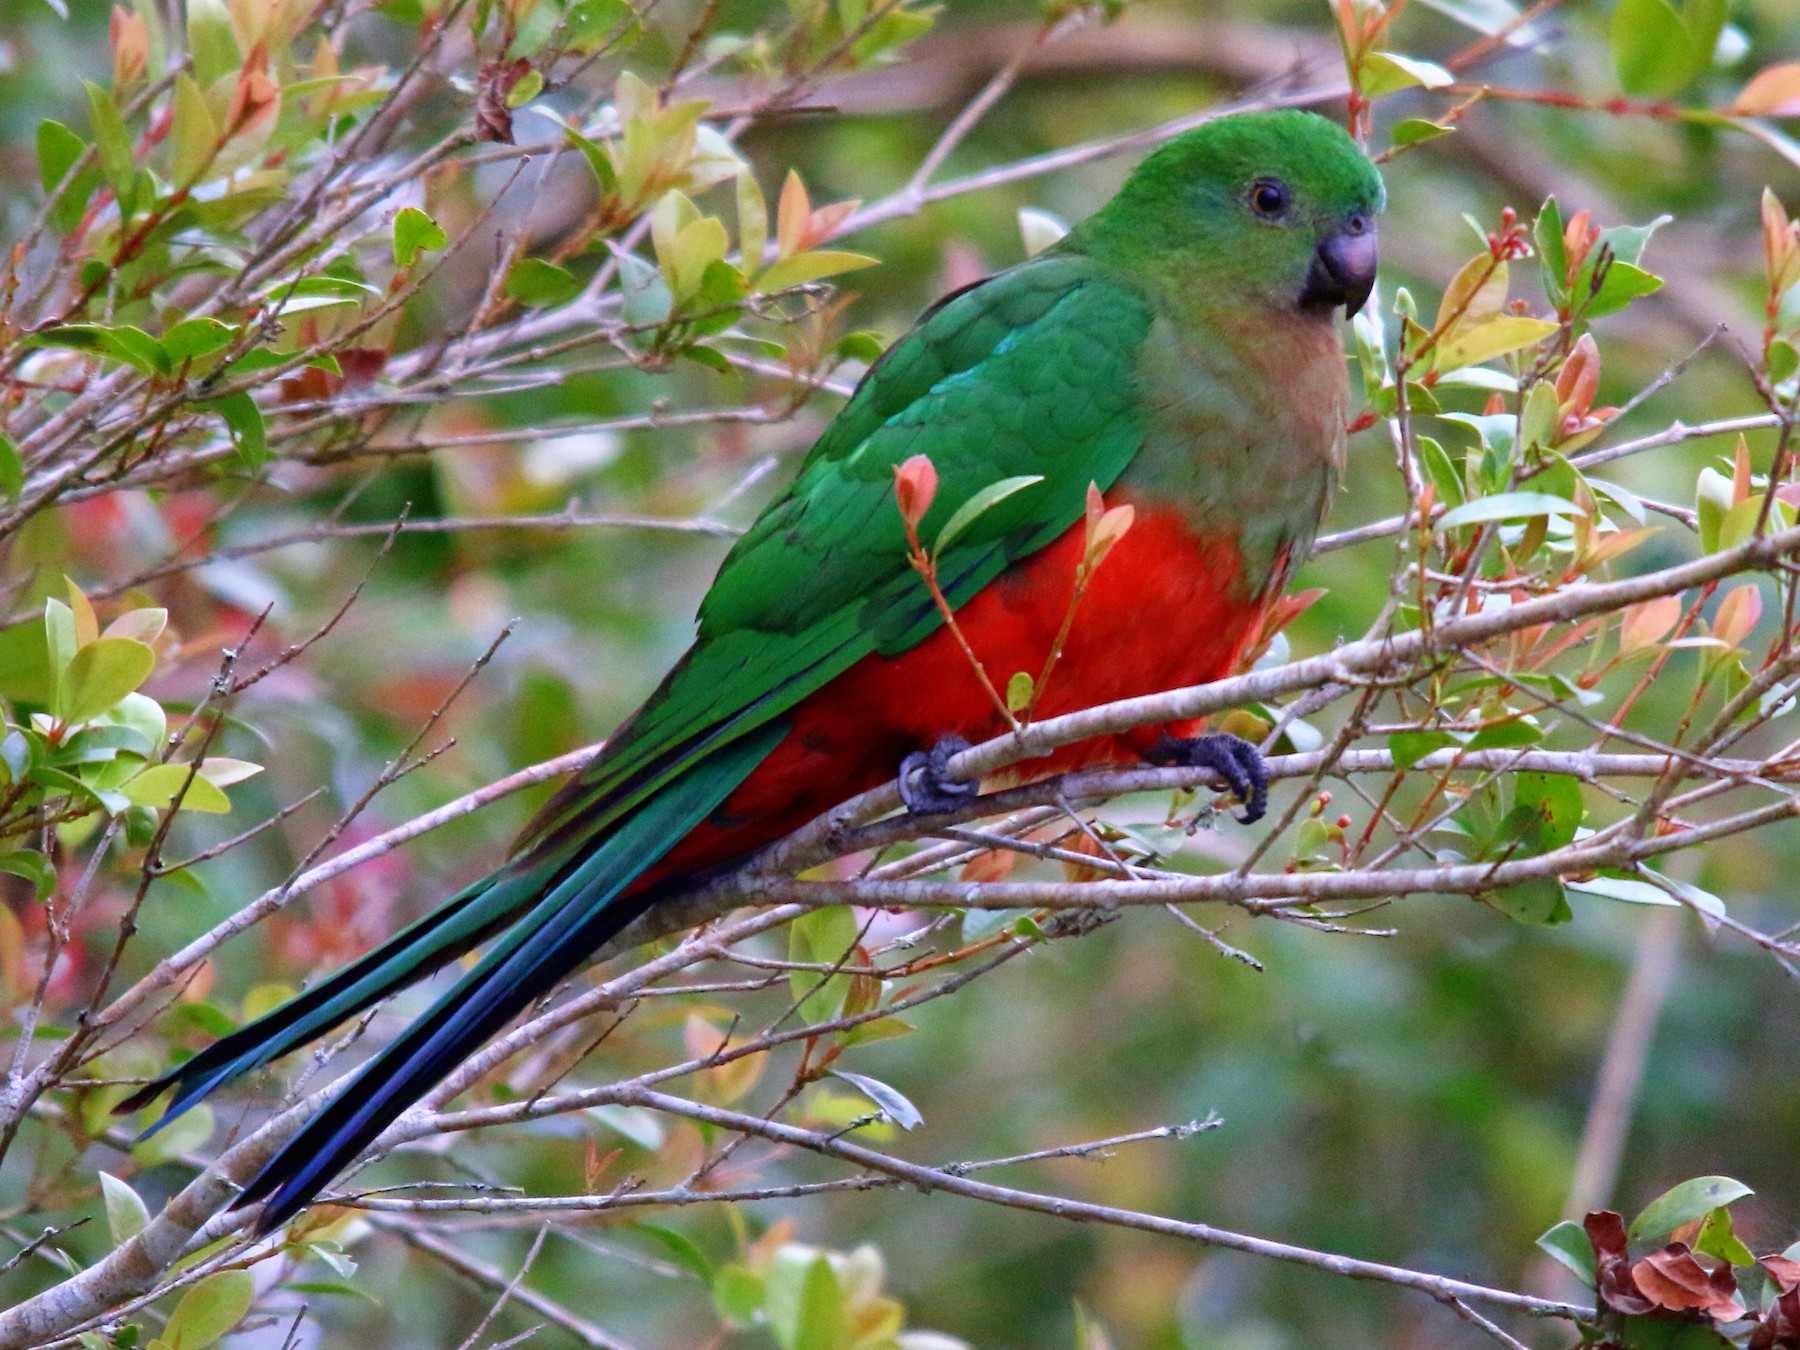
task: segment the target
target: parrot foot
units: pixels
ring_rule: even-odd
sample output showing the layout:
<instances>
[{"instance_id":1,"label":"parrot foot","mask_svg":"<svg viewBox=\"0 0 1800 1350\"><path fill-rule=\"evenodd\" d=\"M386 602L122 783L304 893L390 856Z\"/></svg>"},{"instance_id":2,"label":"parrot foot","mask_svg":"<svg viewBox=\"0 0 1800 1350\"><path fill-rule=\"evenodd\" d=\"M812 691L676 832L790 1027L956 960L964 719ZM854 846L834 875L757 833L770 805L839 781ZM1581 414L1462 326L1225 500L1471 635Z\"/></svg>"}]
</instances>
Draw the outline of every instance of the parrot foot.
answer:
<instances>
[{"instance_id":1,"label":"parrot foot","mask_svg":"<svg viewBox=\"0 0 1800 1350\"><path fill-rule=\"evenodd\" d=\"M914 814L935 814L952 810L979 794L979 783L948 778L946 771L948 760L971 747L969 741L955 734L946 734L937 741L930 751L910 753L901 763L898 776L898 787L905 806Z\"/></svg>"},{"instance_id":2,"label":"parrot foot","mask_svg":"<svg viewBox=\"0 0 1800 1350\"><path fill-rule=\"evenodd\" d=\"M1190 738L1177 738L1165 734L1144 754L1147 761L1154 764L1213 769L1246 806L1245 814L1237 818L1242 824L1253 824L1265 815L1267 804L1267 773L1261 752L1247 741L1229 734L1213 734Z\"/></svg>"}]
</instances>

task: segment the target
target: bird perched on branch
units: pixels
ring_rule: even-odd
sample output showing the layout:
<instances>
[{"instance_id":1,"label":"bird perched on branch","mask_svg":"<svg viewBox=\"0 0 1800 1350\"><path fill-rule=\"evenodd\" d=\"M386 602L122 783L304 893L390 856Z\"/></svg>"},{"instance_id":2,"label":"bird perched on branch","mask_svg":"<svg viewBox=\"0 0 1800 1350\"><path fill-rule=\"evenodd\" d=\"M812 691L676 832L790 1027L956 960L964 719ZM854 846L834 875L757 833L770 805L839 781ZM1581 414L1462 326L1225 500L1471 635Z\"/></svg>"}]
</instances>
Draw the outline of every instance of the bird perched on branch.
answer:
<instances>
[{"instance_id":1,"label":"bird perched on branch","mask_svg":"<svg viewBox=\"0 0 1800 1350\"><path fill-rule=\"evenodd\" d=\"M175 1087L166 1122L223 1084L290 1051L485 942L487 951L442 997L358 1072L259 1172L236 1203L263 1203L256 1229L267 1233L302 1209L404 1110L658 900L752 853L848 796L895 777L911 810L939 811L975 791L945 773L954 750L1007 729L1008 701L1039 718L1227 675L1313 539L1342 466L1348 383L1335 312L1359 310L1374 286L1380 176L1341 127L1313 114L1283 110L1222 117L1172 140L1148 157L1107 205L1037 257L940 300L874 364L782 494L731 549L700 608L696 642L646 702L544 808L501 867L353 964L180 1065L123 1104L133 1110ZM1082 743L1031 764L1033 774L1131 757L1214 768L1258 817L1265 801L1261 758L1243 740L1170 726Z\"/></svg>"}]
</instances>

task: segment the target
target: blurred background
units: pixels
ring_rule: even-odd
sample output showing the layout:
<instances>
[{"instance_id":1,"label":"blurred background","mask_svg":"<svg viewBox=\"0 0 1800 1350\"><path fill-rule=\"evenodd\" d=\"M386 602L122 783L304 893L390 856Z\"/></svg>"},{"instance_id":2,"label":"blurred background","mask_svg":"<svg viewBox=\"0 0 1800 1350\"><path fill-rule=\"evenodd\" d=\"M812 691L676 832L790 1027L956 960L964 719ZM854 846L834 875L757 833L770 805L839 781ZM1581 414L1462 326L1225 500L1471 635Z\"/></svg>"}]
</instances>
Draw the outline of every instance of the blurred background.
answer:
<instances>
[{"instance_id":1,"label":"blurred background","mask_svg":"<svg viewBox=\"0 0 1800 1350\"><path fill-rule=\"evenodd\" d=\"M918 1014L915 1034L858 1049L856 1066L905 1092L926 1124L890 1147L932 1161L998 1156L1218 1115L1207 1133L1004 1173L1004 1180L1492 1284L1570 1296L1532 1246L1567 1203L1592 1093L1635 958L1668 972L1635 1012L1654 1027L1610 1202L1628 1210L1685 1176L1722 1172L1756 1188L1738 1223L1758 1250L1784 1247L1800 1228L1799 986L1769 955L1658 911L1575 897L1573 923L1527 928L1462 898L1415 897L1364 920L1393 936L1347 936L1234 918L1223 933L1265 968L1226 959L1162 911L1136 911L1083 941L1054 943ZM138 970L277 880L402 746L510 619L519 626L432 737L455 745L382 795L357 828L372 833L527 764L601 738L652 686L690 638L692 612L729 540L705 529L580 528L401 535L335 633L245 701L236 751L269 767L235 792L234 830L325 784L329 793L145 909ZM1489 99L1448 135L1389 162L1383 284L1432 298L1480 242L1462 214L1491 229L1506 205L1529 217L1546 194L1609 225L1673 216L1644 257L1667 287L1598 329L1608 365L1600 403L1621 403L1728 323L1729 329L1610 435L1761 410L1735 344L1760 334L1760 189L1800 199L1794 150L1717 126ZM800 1240L840 1249L874 1242L913 1324L1006 1350L1075 1344L1077 1299L1118 1347L1200 1350L1467 1346L1489 1342L1419 1296L1157 1238L897 1191L659 1217L718 1260L751 1228L786 1217ZM666 408L783 405L782 383L685 364L667 373L571 372L555 387L447 403L418 424L420 437L461 441L430 456L276 471L275 484L211 527L215 547L303 528L338 509L342 521L583 511L744 525L839 404L822 392L789 420L502 439L511 430ZM942 168L947 179L1160 122L1292 77L1325 83L1342 70L1331 12L1314 0L1135 0L1118 19L1048 46ZM948 0L931 31L886 66L829 81L801 110L758 123L740 142L771 198L792 165L819 201L880 198L904 185L949 119L1044 23L1041 9L1004 0ZM248 993L346 960L493 864L542 792L512 798L337 881L223 951L203 996L235 1014ZM937 294L1021 259L1020 209L1076 220L1105 200L1134 160L1129 153L946 200L852 236L880 265L842 279L847 327L896 337ZM161 694L189 698L265 603L276 639L312 632L372 566L379 538L337 538L233 559L153 583L193 659L168 667ZM605 1223L549 1240L531 1282L637 1346L766 1345L753 1334L723 1340L705 1288L640 1231ZM15 185L35 182L34 130L44 116L84 125L80 77L107 77L106 6L10 0L0 21L0 175ZM354 1245L361 1298L317 1297L321 1345L454 1346L489 1301L392 1236L366 1235ZM37 520L8 565L48 562L90 583L152 564L235 489L99 497ZM693 1125L670 1125L654 1150L595 1125L561 1122L458 1141L459 1162L537 1193L575 1189L590 1133L640 1175L670 1181L697 1155ZM1608 45L1610 3L1567 0L1479 67L1486 82L1604 100L1619 93ZM1799 922L1800 825L1733 840L1690 876L1759 929ZM1289 632L1297 654L1360 634L1383 602L1393 543L1379 540L1313 562L1297 582L1330 590ZM1800 56L1800 10L1788 0L1734 0L1716 63L1682 98L1722 106L1757 68ZM1401 501L1387 441L1360 436L1329 529L1392 514ZM1700 441L1624 461L1613 476L1638 491L1678 502L1729 443ZM1440 60L1476 38L1474 0L1416 1L1395 25L1409 54ZM473 248L392 338L403 349L459 322L486 281ZM680 1043L680 1016L656 1011L591 1061L596 1077L649 1066ZM701 6L665 0L623 62L651 79L669 66ZM551 240L586 211L590 180L568 163L533 205L532 233ZM1460 99L1416 90L1380 103L1374 146L1399 118L1440 116ZM1646 698L1640 725L1679 719L1691 689L1679 660ZM372 11L351 30L372 60L392 59L404 25ZM482 169L433 187L440 220L485 201ZM528 1229L473 1235L468 1246L509 1269L531 1241ZM750 33L779 5L724 0L713 30ZM55 1149L12 1158L0 1194L12 1206ZM1693 550L1673 527L1631 559L1647 570ZM697 88L728 108L746 92L726 62ZM188 1174L168 1163L134 1180L153 1206ZM12 236L35 207L17 187L0 204ZM91 976L77 951L57 977L69 1002ZM760 1180L821 1175L805 1160L772 1160ZM87 913L96 930L117 919L117 896ZM394 1180L420 1168L415 1154L378 1174ZM746 473L766 455L778 465L743 488Z\"/></svg>"}]
</instances>

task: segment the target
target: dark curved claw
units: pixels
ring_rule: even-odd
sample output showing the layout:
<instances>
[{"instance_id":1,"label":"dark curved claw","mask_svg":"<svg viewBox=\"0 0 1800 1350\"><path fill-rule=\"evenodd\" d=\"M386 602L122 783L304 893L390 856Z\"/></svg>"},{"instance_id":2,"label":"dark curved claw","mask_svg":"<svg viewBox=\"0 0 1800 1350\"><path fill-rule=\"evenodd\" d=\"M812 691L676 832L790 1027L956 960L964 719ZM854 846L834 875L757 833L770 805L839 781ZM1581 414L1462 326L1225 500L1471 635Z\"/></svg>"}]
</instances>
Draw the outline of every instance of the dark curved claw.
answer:
<instances>
[{"instance_id":1,"label":"dark curved claw","mask_svg":"<svg viewBox=\"0 0 1800 1350\"><path fill-rule=\"evenodd\" d=\"M939 738L930 751L915 752L905 757L900 766L898 780L900 795L907 808L915 814L934 814L952 810L979 794L979 782L952 779L948 776L946 766L952 757L970 748L970 742L956 734L947 734Z\"/></svg>"},{"instance_id":2,"label":"dark curved claw","mask_svg":"<svg viewBox=\"0 0 1800 1350\"><path fill-rule=\"evenodd\" d=\"M1176 738L1165 734L1146 752L1145 759L1153 764L1208 768L1218 773L1246 807L1244 815L1235 818L1244 824L1253 824L1266 814L1268 777L1261 752L1247 741L1229 734L1212 734L1191 738Z\"/></svg>"}]
</instances>

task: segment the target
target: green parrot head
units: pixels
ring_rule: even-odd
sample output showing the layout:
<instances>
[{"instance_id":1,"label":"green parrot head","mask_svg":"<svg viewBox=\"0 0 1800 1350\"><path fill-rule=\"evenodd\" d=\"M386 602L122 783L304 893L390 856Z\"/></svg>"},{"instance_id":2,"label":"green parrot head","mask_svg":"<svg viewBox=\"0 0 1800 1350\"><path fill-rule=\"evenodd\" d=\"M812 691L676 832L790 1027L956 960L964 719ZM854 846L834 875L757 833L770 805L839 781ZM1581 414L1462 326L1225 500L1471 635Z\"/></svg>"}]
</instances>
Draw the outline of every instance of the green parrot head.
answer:
<instances>
[{"instance_id":1,"label":"green parrot head","mask_svg":"<svg viewBox=\"0 0 1800 1350\"><path fill-rule=\"evenodd\" d=\"M1231 306L1251 305L1327 317L1339 305L1356 314L1373 288L1377 261L1376 218L1386 200L1380 174L1340 125L1311 112L1281 110L1227 115L1174 138L1148 157L1109 204L1070 235L1070 245L1142 274L1167 278L1195 299Z\"/></svg>"}]
</instances>

